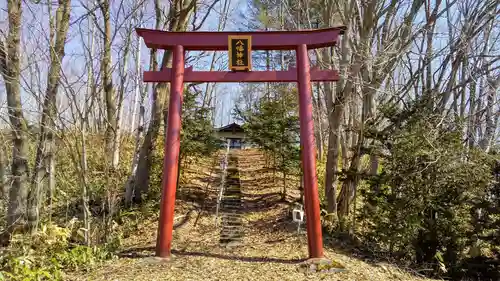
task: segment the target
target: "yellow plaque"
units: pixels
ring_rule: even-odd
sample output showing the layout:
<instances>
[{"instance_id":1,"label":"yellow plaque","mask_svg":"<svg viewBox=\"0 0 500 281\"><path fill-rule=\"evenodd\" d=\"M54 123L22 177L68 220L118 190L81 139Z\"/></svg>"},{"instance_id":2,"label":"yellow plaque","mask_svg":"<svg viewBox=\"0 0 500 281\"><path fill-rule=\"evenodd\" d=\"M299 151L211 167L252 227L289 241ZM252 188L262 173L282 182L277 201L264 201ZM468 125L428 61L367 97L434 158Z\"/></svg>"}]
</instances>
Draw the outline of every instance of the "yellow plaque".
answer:
<instances>
[{"instance_id":1,"label":"yellow plaque","mask_svg":"<svg viewBox=\"0 0 500 281\"><path fill-rule=\"evenodd\" d=\"M228 35L228 47L229 65L229 69L233 71L250 71L252 66L251 64L252 60L251 55L251 36L247 35Z\"/></svg>"}]
</instances>

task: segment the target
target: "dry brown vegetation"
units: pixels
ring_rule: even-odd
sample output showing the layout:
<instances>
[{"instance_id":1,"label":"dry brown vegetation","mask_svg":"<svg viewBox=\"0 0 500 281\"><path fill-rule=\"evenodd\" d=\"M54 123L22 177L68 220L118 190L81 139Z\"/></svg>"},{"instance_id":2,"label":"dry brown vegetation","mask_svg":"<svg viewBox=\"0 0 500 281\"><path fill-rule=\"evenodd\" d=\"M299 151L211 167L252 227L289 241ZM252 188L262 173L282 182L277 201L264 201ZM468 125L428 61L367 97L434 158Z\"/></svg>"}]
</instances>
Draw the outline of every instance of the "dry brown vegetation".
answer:
<instances>
[{"instance_id":1,"label":"dry brown vegetation","mask_svg":"<svg viewBox=\"0 0 500 281\"><path fill-rule=\"evenodd\" d=\"M428 280L384 262L377 262L357 255L356 252L348 251L333 240L325 238L325 256L341 264L348 270L341 273L305 273L300 270L300 265L307 257L307 240L304 232L298 234L289 214L290 204L280 200L280 187L274 184L273 172L265 167L265 162L261 153L253 150L239 152L240 175L246 204L243 245L234 249L219 246L219 228L215 227L213 211L203 212L195 226L201 199L187 194L205 194L209 174L215 182L210 187L207 202L214 202L216 180L210 167L211 161L193 163L185 169L183 182L178 197L175 216L177 223L174 234L173 249L173 258L169 261L158 261L153 257L156 236L157 216L153 214L149 220L142 222L136 231L125 240L118 259L109 261L89 273L71 273L67 280L255 280L411 280ZM288 196L298 199L299 193L295 190L289 190ZM214 207L206 205L208 210Z\"/></svg>"}]
</instances>

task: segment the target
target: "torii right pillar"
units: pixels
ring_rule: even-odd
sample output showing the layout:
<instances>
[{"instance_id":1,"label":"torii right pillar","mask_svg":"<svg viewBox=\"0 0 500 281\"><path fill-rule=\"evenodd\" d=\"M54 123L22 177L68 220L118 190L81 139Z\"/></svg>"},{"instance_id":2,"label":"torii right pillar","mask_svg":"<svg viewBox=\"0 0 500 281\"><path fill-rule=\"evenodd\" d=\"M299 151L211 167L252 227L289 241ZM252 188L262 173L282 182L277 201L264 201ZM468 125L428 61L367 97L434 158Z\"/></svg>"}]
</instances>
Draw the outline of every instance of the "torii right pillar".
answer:
<instances>
[{"instance_id":1,"label":"torii right pillar","mask_svg":"<svg viewBox=\"0 0 500 281\"><path fill-rule=\"evenodd\" d=\"M299 97L300 138L301 148L301 156L304 179L304 188L306 221L309 257L312 258L323 258L323 247L322 230L320 214L320 206L316 170L316 156L315 147L312 96L310 77L310 67L307 49L307 45L302 44L297 46L296 52L297 62Z\"/></svg>"}]
</instances>

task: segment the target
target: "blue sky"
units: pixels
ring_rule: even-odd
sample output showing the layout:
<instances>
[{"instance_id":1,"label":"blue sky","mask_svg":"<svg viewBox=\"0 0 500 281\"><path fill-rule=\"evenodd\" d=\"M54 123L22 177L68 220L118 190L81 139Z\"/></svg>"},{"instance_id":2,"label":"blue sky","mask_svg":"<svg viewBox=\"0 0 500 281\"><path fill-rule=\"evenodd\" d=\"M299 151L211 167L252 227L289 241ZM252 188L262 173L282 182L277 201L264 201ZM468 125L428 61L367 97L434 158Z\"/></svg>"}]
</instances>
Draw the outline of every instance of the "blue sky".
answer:
<instances>
[{"instance_id":1,"label":"blue sky","mask_svg":"<svg viewBox=\"0 0 500 281\"><path fill-rule=\"evenodd\" d=\"M24 1L23 8L22 53L23 69L22 81L23 89L22 99L24 109L29 120L38 122L36 95L43 96L45 91L48 60L48 27L47 6L43 4L35 4L29 1ZM64 85L71 84L72 91L61 90L59 101L64 116L70 115L67 106L72 95L76 95L81 99L86 90L86 73L81 34L88 31L86 20L80 23L76 21L85 13L85 9L80 5L93 0L73 0L72 24L66 47L66 55L64 61ZM224 125L233 121L230 111L234 108L235 100L240 94L241 85L234 83L232 84L217 84L217 94L216 125ZM248 0L231 0L230 11L230 16L225 30L239 30L244 28L245 18L240 16L247 14ZM444 47L448 42L447 26L444 19L439 19L436 28L436 38L442 38L434 42L435 48ZM133 93L134 58L130 57L128 61L131 74L126 91L125 111L129 113ZM216 30L221 8L222 2L219 2L201 30ZM113 60L114 64L121 59L121 54L118 49L126 35L122 32L113 41L114 47ZM152 1L148 1L148 5L145 11L146 22L141 27L152 28L154 20ZM125 28L131 20L123 20L123 13L119 13L118 5L120 1L115 0L112 9L112 20L118 18ZM2 2L0 6L0 30L7 31L7 20L6 3ZM144 69L148 69L149 51L142 43L141 64ZM207 56L196 64L194 68L207 70L211 57ZM1 94L0 99L0 117L6 118L5 95ZM410 56L416 59L422 56L413 45L413 52ZM137 1L131 0L124 0L125 5L131 5ZM456 18L457 11L454 7L451 12L451 17ZM97 72L100 63L96 59L94 66ZM137 40L136 32L131 32L132 40ZM4 94L3 83L0 83L0 92ZM149 95L144 102L147 106L150 102ZM114 84L120 84L115 75ZM225 70L228 65L222 65L221 70ZM456 25L465 24L457 21ZM101 48L98 42L97 51ZM421 13L418 18L423 18ZM0 124L5 123L0 119ZM395 76L400 75L396 71ZM498 33L498 26L495 27ZM498 53L498 49L494 51Z\"/></svg>"},{"instance_id":2,"label":"blue sky","mask_svg":"<svg viewBox=\"0 0 500 281\"><path fill-rule=\"evenodd\" d=\"M22 101L27 119L32 122L38 122L37 96L42 97L45 91L48 66L48 26L47 5L24 2L23 7L23 20L21 61L24 68L22 79ZM72 1L71 25L65 49L66 55L63 62L64 75L72 86L72 91L67 91L59 95L60 110L63 111L63 115L70 115L68 105L72 95L77 95L81 100L85 93L87 79L83 45L82 40L87 40L88 25L87 20L78 21L87 12L82 3L91 8L90 1ZM234 100L240 88L238 84L218 84L217 89L219 103L217 107L217 124L232 122L231 111L234 105ZM235 30L239 28L241 19L238 15L245 12L247 4L245 0L231 0L230 7L230 15L225 30ZM125 111L130 111L133 91L135 71L134 58L130 55L129 62L129 80L125 97ZM217 30L222 0L214 8L201 30ZM117 63L122 57L119 47L124 41L127 33L121 32L113 40L113 63ZM121 27L127 27L132 21L123 19L123 12L119 12L119 1L112 1L112 21L116 20L124 25ZM139 27L154 28L154 14L152 1L148 1L145 11L145 22ZM0 4L0 30L8 30L8 16L5 2ZM141 41L141 64L144 70L149 68L149 50ZM211 56L207 56L196 64L194 68L208 70ZM1 94L0 99L0 111L2 118L6 118L6 102L5 95ZM99 60L94 60L94 70L99 71ZM101 42L96 42L95 48L97 53L101 48ZM124 0L125 5L132 5L136 1L130 0ZM120 82L115 74L113 81L116 87ZM150 98L148 95L145 101L146 108L149 108ZM132 32L131 37L133 41L137 40L136 32ZM4 93L4 86L1 82L0 91ZM6 124L1 119L0 124ZM99 24L103 20L98 18ZM111 28L115 31L115 25ZM145 119L149 119L147 113ZM99 10L96 14L100 16Z\"/></svg>"}]
</instances>

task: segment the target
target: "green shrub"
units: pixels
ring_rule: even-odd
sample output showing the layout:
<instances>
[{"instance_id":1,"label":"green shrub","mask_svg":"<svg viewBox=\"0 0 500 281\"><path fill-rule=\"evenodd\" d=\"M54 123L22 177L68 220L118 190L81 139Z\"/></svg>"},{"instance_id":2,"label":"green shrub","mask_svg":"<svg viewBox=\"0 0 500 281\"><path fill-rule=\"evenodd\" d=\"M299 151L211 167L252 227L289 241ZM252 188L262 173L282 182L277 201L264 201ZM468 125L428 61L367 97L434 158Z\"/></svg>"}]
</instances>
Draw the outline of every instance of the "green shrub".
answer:
<instances>
[{"instance_id":1,"label":"green shrub","mask_svg":"<svg viewBox=\"0 0 500 281\"><path fill-rule=\"evenodd\" d=\"M33 235L17 235L13 238L11 246L3 250L0 254L0 280L64 280L63 270L76 270L89 269L98 262L108 259L113 258L113 252L119 245L119 239L116 239L109 243L101 247L91 247L79 245L73 247L69 242L73 230L69 227L61 227L51 224L47 224L42 226L39 232Z\"/></svg>"},{"instance_id":2,"label":"green shrub","mask_svg":"<svg viewBox=\"0 0 500 281\"><path fill-rule=\"evenodd\" d=\"M474 225L474 208L479 200L484 197L492 182L492 159L486 153L467 149L462 143L461 132L443 128L436 123L443 121L439 118L421 116L407 123L402 130L391 136L388 142L390 146L390 156L384 160L384 167L379 177L373 180L370 188L365 190L363 195L368 203L361 217L367 240L402 260L406 260L426 268L433 268L434 275L439 275L459 267L467 255L473 242L472 237L475 232Z\"/></svg>"}]
</instances>

